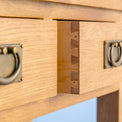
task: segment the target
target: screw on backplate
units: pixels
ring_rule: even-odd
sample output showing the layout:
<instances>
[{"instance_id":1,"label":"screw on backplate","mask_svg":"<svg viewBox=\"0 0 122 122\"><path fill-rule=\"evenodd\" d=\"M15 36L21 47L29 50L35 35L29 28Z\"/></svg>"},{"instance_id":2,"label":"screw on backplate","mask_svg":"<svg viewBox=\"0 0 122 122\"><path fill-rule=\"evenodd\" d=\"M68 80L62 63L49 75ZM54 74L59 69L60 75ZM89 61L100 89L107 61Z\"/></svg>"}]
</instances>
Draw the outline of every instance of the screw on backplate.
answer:
<instances>
[{"instance_id":1,"label":"screw on backplate","mask_svg":"<svg viewBox=\"0 0 122 122\"><path fill-rule=\"evenodd\" d=\"M20 47L23 48L23 44L21 44Z\"/></svg>"},{"instance_id":2,"label":"screw on backplate","mask_svg":"<svg viewBox=\"0 0 122 122\"><path fill-rule=\"evenodd\" d=\"M20 82L24 81L23 80L21 76L19 83Z\"/></svg>"},{"instance_id":3,"label":"screw on backplate","mask_svg":"<svg viewBox=\"0 0 122 122\"><path fill-rule=\"evenodd\" d=\"M122 43L120 41L119 44L120 48L122 45Z\"/></svg>"},{"instance_id":4,"label":"screw on backplate","mask_svg":"<svg viewBox=\"0 0 122 122\"><path fill-rule=\"evenodd\" d=\"M115 47L119 46L118 45L118 42L115 42Z\"/></svg>"}]
</instances>

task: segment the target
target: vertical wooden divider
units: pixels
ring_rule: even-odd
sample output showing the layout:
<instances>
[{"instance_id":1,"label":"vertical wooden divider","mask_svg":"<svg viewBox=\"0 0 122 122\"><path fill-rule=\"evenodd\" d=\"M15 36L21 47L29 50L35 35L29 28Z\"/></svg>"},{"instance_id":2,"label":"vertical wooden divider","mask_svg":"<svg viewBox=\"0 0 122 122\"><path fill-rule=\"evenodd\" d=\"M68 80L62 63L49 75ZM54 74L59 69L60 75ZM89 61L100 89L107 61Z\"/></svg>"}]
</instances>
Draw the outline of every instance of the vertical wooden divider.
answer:
<instances>
[{"instance_id":1,"label":"vertical wooden divider","mask_svg":"<svg viewBox=\"0 0 122 122\"><path fill-rule=\"evenodd\" d=\"M97 122L118 122L118 113L119 109L118 111L119 106L118 102L119 104L119 93L118 91L104 96L102 96L98 98L97 109Z\"/></svg>"}]
</instances>

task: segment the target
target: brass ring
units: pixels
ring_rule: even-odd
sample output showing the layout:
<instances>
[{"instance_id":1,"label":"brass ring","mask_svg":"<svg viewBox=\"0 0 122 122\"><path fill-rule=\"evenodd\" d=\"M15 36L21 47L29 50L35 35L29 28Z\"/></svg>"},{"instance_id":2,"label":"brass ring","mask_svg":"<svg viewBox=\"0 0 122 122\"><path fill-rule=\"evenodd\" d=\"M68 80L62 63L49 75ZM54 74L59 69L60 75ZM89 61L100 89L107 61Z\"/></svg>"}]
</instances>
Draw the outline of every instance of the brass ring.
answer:
<instances>
[{"instance_id":1,"label":"brass ring","mask_svg":"<svg viewBox=\"0 0 122 122\"><path fill-rule=\"evenodd\" d=\"M11 83L14 82L14 81L17 77L19 74L21 70L21 63L19 54L17 52L16 54L12 53L15 59L15 69L12 75L8 77L2 78L0 78L0 85L6 85Z\"/></svg>"},{"instance_id":2,"label":"brass ring","mask_svg":"<svg viewBox=\"0 0 122 122\"><path fill-rule=\"evenodd\" d=\"M114 48L116 45L114 42L111 46L110 53L111 65L116 67L121 65L122 61L122 46L120 46L120 54L118 60L116 61L113 60L113 56Z\"/></svg>"}]
</instances>

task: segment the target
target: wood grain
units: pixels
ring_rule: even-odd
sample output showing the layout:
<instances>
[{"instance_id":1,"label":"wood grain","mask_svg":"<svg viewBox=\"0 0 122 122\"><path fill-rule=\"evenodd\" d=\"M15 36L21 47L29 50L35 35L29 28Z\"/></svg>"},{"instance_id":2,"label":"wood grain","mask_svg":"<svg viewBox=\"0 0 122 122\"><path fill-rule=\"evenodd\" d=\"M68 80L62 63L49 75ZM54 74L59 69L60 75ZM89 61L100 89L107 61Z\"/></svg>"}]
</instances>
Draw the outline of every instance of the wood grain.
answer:
<instances>
[{"instance_id":1,"label":"wood grain","mask_svg":"<svg viewBox=\"0 0 122 122\"><path fill-rule=\"evenodd\" d=\"M119 16L120 12L118 11L108 10L96 8L84 7L83 6L69 5L56 3L46 2L31 0L0 0L0 16L5 17L11 17L36 18L53 19L73 20L83 20L100 21L117 21L119 20Z\"/></svg>"},{"instance_id":2,"label":"wood grain","mask_svg":"<svg viewBox=\"0 0 122 122\"><path fill-rule=\"evenodd\" d=\"M111 85L115 83L120 82L122 77L118 72L122 72L122 66L115 68L108 69L104 69L104 40L121 40L122 38L121 36L122 32L121 33L122 28L121 24L110 23L92 22L80 22L80 26L79 24L77 30L76 27L75 23L79 23L78 22L70 21L59 21L58 24L58 52L58 92L61 93L75 93L80 94L88 92L104 87ZM71 32L71 26L73 22L74 26L77 31ZM75 51L71 49L77 49L80 51ZM76 54L74 56L74 53L78 53ZM74 42L71 41L73 40ZM79 46L78 44L79 41Z\"/></svg>"},{"instance_id":3,"label":"wood grain","mask_svg":"<svg viewBox=\"0 0 122 122\"><path fill-rule=\"evenodd\" d=\"M0 111L6 109L33 102L34 101L42 99L49 97L56 96L57 94L57 42L57 25L55 21L49 21L25 19L26 20L20 19L16 19L0 18L0 44L12 44L19 43L23 44L23 55L22 59L23 67L23 73L22 71L23 77L23 81L20 83L15 83L8 85L4 86L0 86L0 94L1 92L0 99Z\"/></svg>"},{"instance_id":4,"label":"wood grain","mask_svg":"<svg viewBox=\"0 0 122 122\"><path fill-rule=\"evenodd\" d=\"M80 22L80 93L83 93L98 89L118 82L118 83L121 82L122 76L122 75L120 75L122 71L122 66L116 67L117 68L104 69L104 40L122 40L122 25L120 24L109 23L91 22Z\"/></svg>"},{"instance_id":5,"label":"wood grain","mask_svg":"<svg viewBox=\"0 0 122 122\"><path fill-rule=\"evenodd\" d=\"M51 112L58 111L56 110L62 109L66 107L68 107L75 104L82 102L86 100L91 99L95 97L97 97L113 92L119 90L119 84L115 84L113 85L90 92L84 94L78 95L63 94L59 94L58 96L51 98L34 102L29 103L22 106L16 107L12 109L10 109L3 111L0 112L0 121L3 122L11 122L9 121L16 122L28 122L28 121L43 115L47 114Z\"/></svg>"},{"instance_id":6,"label":"wood grain","mask_svg":"<svg viewBox=\"0 0 122 122\"><path fill-rule=\"evenodd\" d=\"M39 0L42 1L47 1L59 3L70 4L81 5L85 6L89 6L103 8L107 8L111 9L122 10L122 1L120 0L108 0L110 1L105 0L99 1L101 0Z\"/></svg>"},{"instance_id":7,"label":"wood grain","mask_svg":"<svg viewBox=\"0 0 122 122\"><path fill-rule=\"evenodd\" d=\"M120 84L119 97L119 122L122 122L122 81Z\"/></svg>"},{"instance_id":8,"label":"wood grain","mask_svg":"<svg viewBox=\"0 0 122 122\"><path fill-rule=\"evenodd\" d=\"M65 21L58 21L58 93L65 93L78 94L79 92L79 22Z\"/></svg>"},{"instance_id":9,"label":"wood grain","mask_svg":"<svg viewBox=\"0 0 122 122\"><path fill-rule=\"evenodd\" d=\"M116 92L103 96L99 97L97 103L97 122L118 122L118 115L119 101L119 93L117 92Z\"/></svg>"}]
</instances>

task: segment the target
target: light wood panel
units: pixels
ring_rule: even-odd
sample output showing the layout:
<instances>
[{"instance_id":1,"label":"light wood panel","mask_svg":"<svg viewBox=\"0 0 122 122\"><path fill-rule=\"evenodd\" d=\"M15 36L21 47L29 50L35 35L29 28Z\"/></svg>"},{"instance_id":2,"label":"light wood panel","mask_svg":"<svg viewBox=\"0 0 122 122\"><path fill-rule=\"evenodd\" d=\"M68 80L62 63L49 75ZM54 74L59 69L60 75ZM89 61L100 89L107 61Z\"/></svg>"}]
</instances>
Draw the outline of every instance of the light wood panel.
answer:
<instances>
[{"instance_id":1,"label":"light wood panel","mask_svg":"<svg viewBox=\"0 0 122 122\"><path fill-rule=\"evenodd\" d=\"M115 83L120 82L122 77L118 72L122 72L122 66L114 68L108 69L104 69L104 40L121 40L122 38L121 33L122 35L122 25L120 24L109 23L95 22L89 22L59 21L58 24L58 92L61 93L69 93L80 94L88 92L104 87L108 86ZM75 31L72 32L72 27ZM77 51L75 50L73 49L77 49Z\"/></svg>"},{"instance_id":2,"label":"light wood panel","mask_svg":"<svg viewBox=\"0 0 122 122\"><path fill-rule=\"evenodd\" d=\"M122 72L122 66L121 66L114 68L104 69L104 40L122 40L122 25L120 24L107 23L93 22L80 22L80 62L80 93L83 93L98 89L104 87L105 87L114 83L121 82L122 76L122 75L119 74Z\"/></svg>"},{"instance_id":3,"label":"light wood panel","mask_svg":"<svg viewBox=\"0 0 122 122\"><path fill-rule=\"evenodd\" d=\"M115 93L108 94L104 96L98 97L97 104L97 122L118 122L118 113L119 109L118 111L119 107L119 92L113 92Z\"/></svg>"},{"instance_id":4,"label":"light wood panel","mask_svg":"<svg viewBox=\"0 0 122 122\"><path fill-rule=\"evenodd\" d=\"M119 97L119 122L122 122L122 81L120 84Z\"/></svg>"},{"instance_id":5,"label":"light wood panel","mask_svg":"<svg viewBox=\"0 0 122 122\"><path fill-rule=\"evenodd\" d=\"M28 122L28 121L40 116L47 114L51 112L53 112L57 110L62 109L66 107L68 107L75 104L79 103L92 98L101 96L118 90L119 88L119 84L114 84L114 85L107 87L99 89L94 91L79 95L62 94L58 94L58 96L51 98L34 102L30 102L29 104L26 104L22 106L16 107L15 108L3 111L0 112L0 118L1 122L8 122L12 121L17 122Z\"/></svg>"},{"instance_id":6,"label":"light wood panel","mask_svg":"<svg viewBox=\"0 0 122 122\"><path fill-rule=\"evenodd\" d=\"M87 6L98 7L102 8L106 8L113 9L122 10L122 1L120 0L108 0L110 1L106 0L101 0L103 1L99 0L39 0L42 1L47 1L59 3L70 4L80 5Z\"/></svg>"},{"instance_id":7,"label":"light wood panel","mask_svg":"<svg viewBox=\"0 0 122 122\"><path fill-rule=\"evenodd\" d=\"M0 44L14 44L19 43L23 44L23 55L22 59L23 67L22 66L23 72L22 71L23 77L23 81L19 83L15 83L8 85L4 86L0 85L0 94L1 92L0 99L0 111L2 110L21 105L49 97L56 96L57 94L57 42L57 25L55 21L44 21L40 20L22 19L14 19L0 18Z\"/></svg>"},{"instance_id":8,"label":"light wood panel","mask_svg":"<svg viewBox=\"0 0 122 122\"><path fill-rule=\"evenodd\" d=\"M94 8L80 6L70 5L55 3L45 2L41 2L33 0L0 0L0 16L5 17L15 17L32 18L40 18L53 19L57 19L74 20L84 20L101 21L117 21L119 20L119 16L120 12L118 11L107 10Z\"/></svg>"}]
</instances>

